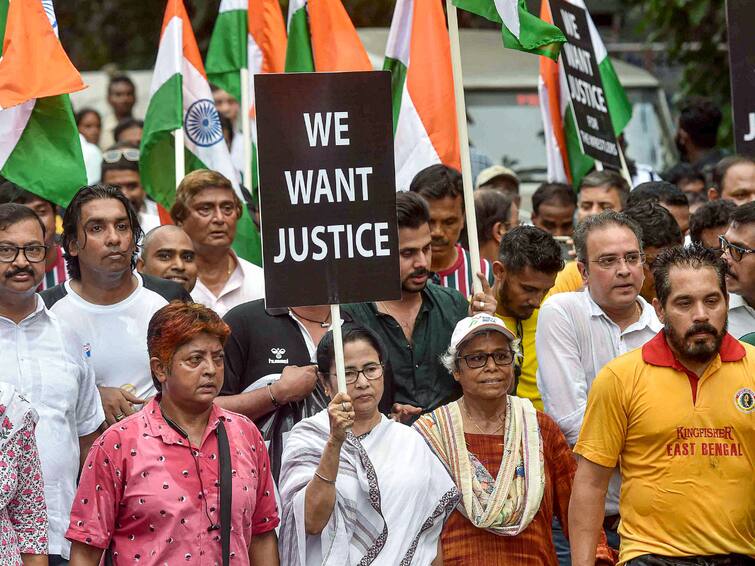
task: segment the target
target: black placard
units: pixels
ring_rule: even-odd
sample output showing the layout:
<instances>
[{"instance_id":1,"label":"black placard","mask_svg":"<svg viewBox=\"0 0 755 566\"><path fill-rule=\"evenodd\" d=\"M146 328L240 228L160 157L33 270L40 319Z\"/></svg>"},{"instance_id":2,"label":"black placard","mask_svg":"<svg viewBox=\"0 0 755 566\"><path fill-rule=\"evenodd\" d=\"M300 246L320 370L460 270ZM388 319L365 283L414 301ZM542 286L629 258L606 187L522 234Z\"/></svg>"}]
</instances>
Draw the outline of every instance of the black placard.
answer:
<instances>
[{"instance_id":1,"label":"black placard","mask_svg":"<svg viewBox=\"0 0 755 566\"><path fill-rule=\"evenodd\" d=\"M750 0L726 0L727 19L732 106L735 146L737 154L755 156L755 34L753 34L752 25L755 20L755 4Z\"/></svg>"},{"instance_id":2,"label":"black placard","mask_svg":"<svg viewBox=\"0 0 755 566\"><path fill-rule=\"evenodd\" d=\"M346 303L397 299L401 297L397 237L392 109L389 71L369 72L265 74L254 76L257 118L257 140L266 306L277 307Z\"/></svg>"},{"instance_id":3,"label":"black placard","mask_svg":"<svg viewBox=\"0 0 755 566\"><path fill-rule=\"evenodd\" d=\"M549 0L554 23L563 31L567 41L562 47L559 61L565 73L578 130L579 138L583 153L590 156L608 166L618 169L622 168L617 141L613 129L608 106L589 29L586 11L564 0Z\"/></svg>"}]
</instances>

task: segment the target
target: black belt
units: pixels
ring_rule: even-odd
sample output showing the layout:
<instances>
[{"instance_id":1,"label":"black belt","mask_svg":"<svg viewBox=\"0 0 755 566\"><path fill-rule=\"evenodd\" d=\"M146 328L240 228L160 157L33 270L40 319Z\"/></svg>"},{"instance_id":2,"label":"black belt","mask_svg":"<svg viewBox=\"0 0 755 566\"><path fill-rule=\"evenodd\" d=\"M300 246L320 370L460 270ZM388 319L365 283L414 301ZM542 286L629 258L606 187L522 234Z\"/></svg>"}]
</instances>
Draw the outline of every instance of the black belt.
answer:
<instances>
[{"instance_id":1,"label":"black belt","mask_svg":"<svg viewBox=\"0 0 755 566\"><path fill-rule=\"evenodd\" d=\"M646 554L630 560L625 564L628 566L751 566L755 565L755 559L746 556L735 554L701 556L679 557L669 557L652 554Z\"/></svg>"}]
</instances>

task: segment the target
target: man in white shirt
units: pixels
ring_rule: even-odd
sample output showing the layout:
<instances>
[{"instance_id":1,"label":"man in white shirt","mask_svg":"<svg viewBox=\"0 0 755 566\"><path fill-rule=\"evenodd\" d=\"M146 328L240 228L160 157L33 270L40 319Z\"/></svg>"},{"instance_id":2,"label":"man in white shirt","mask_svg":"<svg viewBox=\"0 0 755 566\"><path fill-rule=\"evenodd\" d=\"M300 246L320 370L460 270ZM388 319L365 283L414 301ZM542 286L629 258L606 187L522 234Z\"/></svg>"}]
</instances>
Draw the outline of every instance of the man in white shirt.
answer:
<instances>
[{"instance_id":1,"label":"man in white shirt","mask_svg":"<svg viewBox=\"0 0 755 566\"><path fill-rule=\"evenodd\" d=\"M740 206L731 213L731 224L722 238L723 258L727 263L728 269L726 280L728 289L730 293L728 319L728 330L735 338L740 339L744 336L755 331L755 201Z\"/></svg>"},{"instance_id":2,"label":"man in white shirt","mask_svg":"<svg viewBox=\"0 0 755 566\"><path fill-rule=\"evenodd\" d=\"M592 382L604 365L615 357L641 346L663 329L652 306L639 295L644 279L643 267L644 257L640 241L640 228L622 213L608 210L583 220L577 227L574 238L579 269L588 286L584 291L561 293L546 300L540 310L536 336L536 346L539 364L537 381L546 412L555 420L572 446L576 443L584 415L587 398ZM616 530L618 515L619 475L614 473L606 502L606 531L611 544L611 532Z\"/></svg>"},{"instance_id":3,"label":"man in white shirt","mask_svg":"<svg viewBox=\"0 0 755 566\"><path fill-rule=\"evenodd\" d=\"M76 488L76 481L81 463L97 435L104 418L92 370L81 344L71 328L60 321L56 315L48 311L35 291L45 274L45 227L31 208L18 204L2 204L0 208L0 350L3 354L2 380L10 383L31 402L40 416L35 432L42 465L49 524L48 532L50 564L58 564L69 558L70 544L64 537Z\"/></svg>"},{"instance_id":4,"label":"man in white shirt","mask_svg":"<svg viewBox=\"0 0 755 566\"><path fill-rule=\"evenodd\" d=\"M185 290L173 282L134 273L137 245L142 233L136 214L121 190L101 185L83 187L73 198L63 219L63 242L70 278L66 283L44 291L42 296L48 308L60 318L74 327L81 339L80 344L92 362L107 421L110 425L134 412L134 404L139 405L155 393L146 345L147 326L153 313L173 299L185 300L189 298Z\"/></svg>"},{"instance_id":5,"label":"man in white shirt","mask_svg":"<svg viewBox=\"0 0 755 566\"><path fill-rule=\"evenodd\" d=\"M176 225L182 227L192 240L196 254L198 278L191 295L194 301L205 305L221 316L236 305L264 297L264 281L262 269L239 257L231 249L236 233L237 223L241 216L243 204L236 194L230 181L220 173L208 170L197 170L186 175L177 188L175 202L171 210L171 216Z\"/></svg>"}]
</instances>

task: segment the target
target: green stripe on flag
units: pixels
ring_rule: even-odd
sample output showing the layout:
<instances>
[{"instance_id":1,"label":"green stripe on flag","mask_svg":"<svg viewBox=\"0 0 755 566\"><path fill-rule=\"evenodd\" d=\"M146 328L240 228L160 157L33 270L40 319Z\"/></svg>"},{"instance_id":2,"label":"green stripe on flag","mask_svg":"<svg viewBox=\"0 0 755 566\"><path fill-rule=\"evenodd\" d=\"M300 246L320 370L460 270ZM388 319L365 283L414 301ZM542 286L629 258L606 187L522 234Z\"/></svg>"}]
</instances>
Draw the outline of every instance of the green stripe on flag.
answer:
<instances>
[{"instance_id":1,"label":"green stripe on flag","mask_svg":"<svg viewBox=\"0 0 755 566\"><path fill-rule=\"evenodd\" d=\"M69 96L65 94L37 99L23 133L0 173L10 181L36 194L45 199L65 207L81 186L87 185L86 171L78 133Z\"/></svg>"},{"instance_id":2,"label":"green stripe on flag","mask_svg":"<svg viewBox=\"0 0 755 566\"><path fill-rule=\"evenodd\" d=\"M285 67L285 72L314 72L315 68L311 43L309 26L307 17L306 6L294 12L290 19L288 30L288 38L286 54Z\"/></svg>"},{"instance_id":3,"label":"green stripe on flag","mask_svg":"<svg viewBox=\"0 0 755 566\"><path fill-rule=\"evenodd\" d=\"M621 133L631 119L632 115L632 106L621 84L609 57L605 57L598 65L599 72L603 83L603 88L611 117L612 124L614 131L617 136Z\"/></svg>"},{"instance_id":4,"label":"green stripe on flag","mask_svg":"<svg viewBox=\"0 0 755 566\"><path fill-rule=\"evenodd\" d=\"M402 99L403 91L407 73L407 68L400 60L388 57L386 57L384 62L383 69L391 72L391 85L392 99L393 121L393 130L395 135L398 122Z\"/></svg>"},{"instance_id":5,"label":"green stripe on flag","mask_svg":"<svg viewBox=\"0 0 755 566\"><path fill-rule=\"evenodd\" d=\"M247 39L247 12L243 10L233 10L219 13L210 41L205 66L209 81L234 96L237 100L241 100L240 69L248 67Z\"/></svg>"},{"instance_id":6,"label":"green stripe on flag","mask_svg":"<svg viewBox=\"0 0 755 566\"><path fill-rule=\"evenodd\" d=\"M9 6L9 0L0 0L0 53L2 53L7 17Z\"/></svg>"}]
</instances>

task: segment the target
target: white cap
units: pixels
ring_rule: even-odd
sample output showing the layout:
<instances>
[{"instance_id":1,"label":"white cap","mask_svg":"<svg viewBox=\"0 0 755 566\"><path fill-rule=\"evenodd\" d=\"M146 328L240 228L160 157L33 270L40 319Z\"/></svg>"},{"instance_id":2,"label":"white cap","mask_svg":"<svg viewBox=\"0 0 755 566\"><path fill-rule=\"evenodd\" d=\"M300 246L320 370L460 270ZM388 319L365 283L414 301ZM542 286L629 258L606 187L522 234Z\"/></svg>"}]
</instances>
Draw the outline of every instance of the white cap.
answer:
<instances>
[{"instance_id":1,"label":"white cap","mask_svg":"<svg viewBox=\"0 0 755 566\"><path fill-rule=\"evenodd\" d=\"M475 185L475 188L479 188L497 177L507 177L515 181L518 185L520 181L515 172L510 168L499 165L493 165L483 170L478 174Z\"/></svg>"},{"instance_id":2,"label":"white cap","mask_svg":"<svg viewBox=\"0 0 755 566\"><path fill-rule=\"evenodd\" d=\"M474 316L465 318L459 321L456 326L452 335L450 346L453 350L458 349L458 346L473 334L483 330L499 331L511 341L516 339L515 334L508 329L505 324L500 318L484 313L479 313Z\"/></svg>"}]
</instances>

